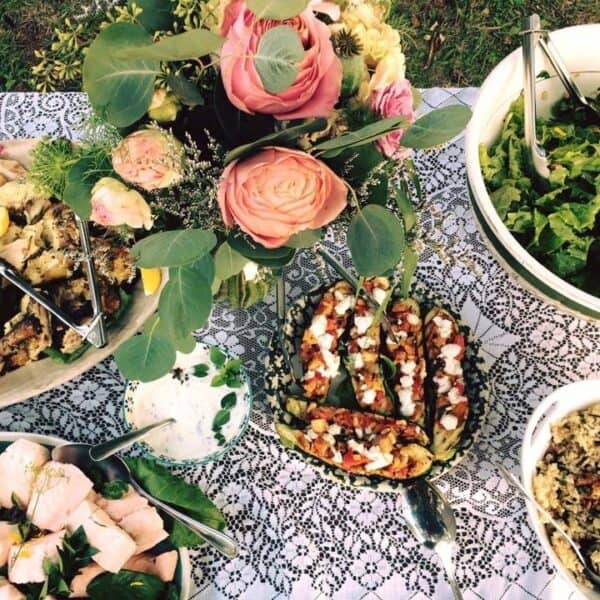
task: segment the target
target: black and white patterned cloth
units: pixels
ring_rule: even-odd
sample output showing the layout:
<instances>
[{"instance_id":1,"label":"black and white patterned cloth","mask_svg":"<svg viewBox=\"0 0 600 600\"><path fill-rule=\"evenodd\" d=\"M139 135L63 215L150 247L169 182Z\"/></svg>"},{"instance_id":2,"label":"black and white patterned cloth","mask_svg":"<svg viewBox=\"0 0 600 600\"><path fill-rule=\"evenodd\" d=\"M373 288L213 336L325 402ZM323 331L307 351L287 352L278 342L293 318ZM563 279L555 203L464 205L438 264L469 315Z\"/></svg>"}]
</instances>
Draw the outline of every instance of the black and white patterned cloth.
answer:
<instances>
[{"instance_id":1,"label":"black and white patterned cloth","mask_svg":"<svg viewBox=\"0 0 600 600\"><path fill-rule=\"evenodd\" d=\"M578 379L600 377L600 328L562 313L522 288L490 255L476 227L467 192L462 139L443 148L416 157L427 200L420 217L424 246L416 278L459 308L464 318L481 340L489 363L493 400L479 443L462 464L437 482L453 503L458 522L458 578L467 599L569 598L570 593L550 565L527 520L525 506L496 474L491 461L500 460L517 473L521 438L529 413L554 388ZM180 474L199 485L220 507L243 550L237 559L228 562L206 547L192 552L195 599L357 599L451 598L439 561L416 542L403 523L398 496L337 486L280 446L272 428L272 416L258 391L250 428L240 443L225 458L210 466L180 470ZM98 442L123 430L122 413L124 382L110 358L79 378L55 390L0 411L0 429L55 434L71 440ZM0 139L18 137L71 136L88 107L83 94L0 94ZM243 359L260 391L265 353L275 322L273 296L249 310L216 309L204 337ZM310 256L302 253L287 272L290 301L321 283L321 271ZM431 108L459 102L473 104L477 89L426 89L423 99Z\"/></svg>"}]
</instances>

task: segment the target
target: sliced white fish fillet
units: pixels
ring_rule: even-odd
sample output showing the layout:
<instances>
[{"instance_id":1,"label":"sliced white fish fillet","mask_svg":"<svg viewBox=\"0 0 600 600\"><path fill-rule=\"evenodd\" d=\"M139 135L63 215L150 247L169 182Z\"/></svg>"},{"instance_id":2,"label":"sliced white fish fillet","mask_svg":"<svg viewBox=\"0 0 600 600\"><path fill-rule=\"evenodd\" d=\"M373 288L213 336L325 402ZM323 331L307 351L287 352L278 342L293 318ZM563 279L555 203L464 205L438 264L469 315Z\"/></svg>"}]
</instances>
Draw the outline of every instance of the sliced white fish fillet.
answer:
<instances>
[{"instance_id":1,"label":"sliced white fish fillet","mask_svg":"<svg viewBox=\"0 0 600 600\"><path fill-rule=\"evenodd\" d=\"M136 555L127 561L124 568L129 570L156 576L165 582L170 582L174 579L178 558L178 552L174 550L154 556L149 554L142 554Z\"/></svg>"},{"instance_id":2,"label":"sliced white fish fillet","mask_svg":"<svg viewBox=\"0 0 600 600\"><path fill-rule=\"evenodd\" d=\"M108 499L98 495L95 501L114 521L118 522L131 514L148 506L148 501L140 495L129 485L128 492L119 499Z\"/></svg>"},{"instance_id":3,"label":"sliced white fish fillet","mask_svg":"<svg viewBox=\"0 0 600 600\"><path fill-rule=\"evenodd\" d=\"M0 600L26 600L26 596L21 592L14 586L4 577L0 577Z\"/></svg>"},{"instance_id":4,"label":"sliced white fish fillet","mask_svg":"<svg viewBox=\"0 0 600 600\"><path fill-rule=\"evenodd\" d=\"M66 532L65 529L61 531L31 540L23 544L16 545L10 548L8 570L8 579L12 582L18 584L34 582L43 582L46 576L44 572L43 563L45 558L49 558L52 561L56 561L58 557L58 547L62 546L62 540Z\"/></svg>"},{"instance_id":5,"label":"sliced white fish fillet","mask_svg":"<svg viewBox=\"0 0 600 600\"><path fill-rule=\"evenodd\" d=\"M93 556L93 560L104 569L113 573L118 572L123 566L136 552L136 544L133 539L114 522L104 510L88 500L84 500L70 515L67 522L67 527L70 532L74 532L79 526L83 527L89 543L92 547L97 549L98 553Z\"/></svg>"},{"instance_id":6,"label":"sliced white fish fillet","mask_svg":"<svg viewBox=\"0 0 600 600\"><path fill-rule=\"evenodd\" d=\"M27 506L30 500L36 475L39 470L49 459L49 451L41 445L25 439L18 439L7 447L0 457L0 505L8 509L13 505L12 498L13 494L22 507Z\"/></svg>"},{"instance_id":7,"label":"sliced white fish fillet","mask_svg":"<svg viewBox=\"0 0 600 600\"><path fill-rule=\"evenodd\" d=\"M64 528L71 512L81 504L93 487L92 483L79 468L71 464L50 461L43 466L36 479L33 493L27 509L27 516L31 519L32 523L41 529L55 531Z\"/></svg>"},{"instance_id":8,"label":"sliced white fish fillet","mask_svg":"<svg viewBox=\"0 0 600 600\"><path fill-rule=\"evenodd\" d=\"M123 528L133 539L137 545L137 553L141 553L151 548L167 537L168 535L164 528L164 524L162 519L154 507L149 506L131 514L119 521L119 526Z\"/></svg>"},{"instance_id":9,"label":"sliced white fish fillet","mask_svg":"<svg viewBox=\"0 0 600 600\"><path fill-rule=\"evenodd\" d=\"M70 584L71 590L70 598L86 598L90 596L87 593L87 588L91 581L101 574L107 571L95 563L90 563L90 564L82 568L78 574L73 579Z\"/></svg>"},{"instance_id":10,"label":"sliced white fish fillet","mask_svg":"<svg viewBox=\"0 0 600 600\"><path fill-rule=\"evenodd\" d=\"M7 522L0 522L0 568L7 564L10 549L13 545L21 543L21 537L18 526L19 525Z\"/></svg>"}]
</instances>

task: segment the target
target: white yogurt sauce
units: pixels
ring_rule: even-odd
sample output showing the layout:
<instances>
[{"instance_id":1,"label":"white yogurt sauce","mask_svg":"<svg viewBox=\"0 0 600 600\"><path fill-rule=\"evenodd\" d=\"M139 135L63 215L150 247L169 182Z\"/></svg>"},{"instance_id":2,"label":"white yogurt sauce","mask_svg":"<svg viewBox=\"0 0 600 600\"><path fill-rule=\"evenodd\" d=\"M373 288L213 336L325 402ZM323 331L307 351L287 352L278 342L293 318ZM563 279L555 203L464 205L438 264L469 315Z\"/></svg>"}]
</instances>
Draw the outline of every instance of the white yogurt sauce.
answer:
<instances>
[{"instance_id":1,"label":"white yogurt sauce","mask_svg":"<svg viewBox=\"0 0 600 600\"><path fill-rule=\"evenodd\" d=\"M225 385L212 387L210 383L219 370L211 363L209 355L209 347L204 344L197 344L195 350L188 354L177 353L175 369L158 380L146 383L138 383L134 391L127 392L127 419L132 428L140 428L166 418L174 417L176 422L150 435L144 442L152 452L177 461L203 459L219 451L240 432L249 409L249 403L246 397L249 387L244 383L241 388L232 389ZM220 430L225 440L225 444L220 446L212 429L214 417L221 408L221 398L232 392L236 393L236 404L230 411L230 419ZM193 367L203 363L209 367L206 377L194 376ZM181 369L181 379L174 377L174 370Z\"/></svg>"}]
</instances>

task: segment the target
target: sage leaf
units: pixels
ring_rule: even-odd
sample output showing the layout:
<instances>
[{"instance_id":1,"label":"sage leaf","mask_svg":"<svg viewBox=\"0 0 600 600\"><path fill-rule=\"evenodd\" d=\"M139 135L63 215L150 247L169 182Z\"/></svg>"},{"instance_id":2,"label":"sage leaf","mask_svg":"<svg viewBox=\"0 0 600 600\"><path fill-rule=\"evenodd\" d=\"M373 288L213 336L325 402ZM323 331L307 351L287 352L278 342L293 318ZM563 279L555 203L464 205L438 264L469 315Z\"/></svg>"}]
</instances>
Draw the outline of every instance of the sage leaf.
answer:
<instances>
[{"instance_id":1,"label":"sage leaf","mask_svg":"<svg viewBox=\"0 0 600 600\"><path fill-rule=\"evenodd\" d=\"M417 119L406 131L401 139L401 146L416 149L426 149L446 143L461 132L466 126L472 114L470 109L463 105L453 105L434 110Z\"/></svg>"},{"instance_id":2,"label":"sage leaf","mask_svg":"<svg viewBox=\"0 0 600 600\"><path fill-rule=\"evenodd\" d=\"M322 239L323 235L322 229L310 230L308 229L295 234L291 237L286 244L287 247L299 249L302 248L309 248Z\"/></svg>"},{"instance_id":3,"label":"sage leaf","mask_svg":"<svg viewBox=\"0 0 600 600\"><path fill-rule=\"evenodd\" d=\"M265 19L282 20L291 18L298 15L305 10L308 4L308 0L247 0L246 5L254 14L258 19Z\"/></svg>"},{"instance_id":4,"label":"sage leaf","mask_svg":"<svg viewBox=\"0 0 600 600\"><path fill-rule=\"evenodd\" d=\"M280 25L267 30L262 36L258 45L257 52L254 56L254 64L266 91L272 94L278 94L289 88L295 80L299 71L298 65L302 61L304 54L304 49L298 34L292 27L285 25Z\"/></svg>"},{"instance_id":5,"label":"sage leaf","mask_svg":"<svg viewBox=\"0 0 600 600\"><path fill-rule=\"evenodd\" d=\"M187 264L206 255L216 245L216 235L211 231L196 229L189 229L161 232L151 235L136 243L130 251L137 263L137 266L146 268L179 266Z\"/></svg>"},{"instance_id":6,"label":"sage leaf","mask_svg":"<svg viewBox=\"0 0 600 600\"><path fill-rule=\"evenodd\" d=\"M327 120L323 118L316 118L316 119L275 132L264 136L250 143L239 146L228 152L225 158L225 166L234 160L241 159L265 146L289 146L296 147L298 139L300 136L323 130L327 127Z\"/></svg>"},{"instance_id":7,"label":"sage leaf","mask_svg":"<svg viewBox=\"0 0 600 600\"><path fill-rule=\"evenodd\" d=\"M347 237L348 243L355 268L359 275L365 277L380 275L393 268L399 263L402 257L404 248L404 229L402 223L395 214L386 208L371 203L357 212L352 219L348 229Z\"/></svg>"},{"instance_id":8,"label":"sage leaf","mask_svg":"<svg viewBox=\"0 0 600 600\"><path fill-rule=\"evenodd\" d=\"M225 241L216 251L214 260L216 275L220 280L225 280L241 272L244 266L248 263L248 259L233 248Z\"/></svg>"},{"instance_id":9,"label":"sage leaf","mask_svg":"<svg viewBox=\"0 0 600 600\"><path fill-rule=\"evenodd\" d=\"M171 335L171 339L182 340L191 332L203 326L209 318L212 307L212 296L210 285L199 272L184 267L170 268L169 280L161 292L158 309L159 318Z\"/></svg>"},{"instance_id":10,"label":"sage leaf","mask_svg":"<svg viewBox=\"0 0 600 600\"><path fill-rule=\"evenodd\" d=\"M204 105L205 101L200 89L191 81L182 75L169 74L166 79L167 84L171 90L177 97L181 103L187 106L192 107L200 105Z\"/></svg>"},{"instance_id":11,"label":"sage leaf","mask_svg":"<svg viewBox=\"0 0 600 600\"><path fill-rule=\"evenodd\" d=\"M141 118L146 112L153 96L155 79L160 72L160 61L151 57L127 58L122 54L128 50L146 46L152 42L152 37L142 26L130 23L114 23L102 30L88 48L82 68L83 88L88 95L93 109L115 127L127 127Z\"/></svg>"},{"instance_id":12,"label":"sage leaf","mask_svg":"<svg viewBox=\"0 0 600 600\"><path fill-rule=\"evenodd\" d=\"M224 38L206 29L192 29L176 35L164 37L155 43L126 48L122 53L122 57L128 59L140 59L166 62L197 59L219 50L224 42Z\"/></svg>"}]
</instances>

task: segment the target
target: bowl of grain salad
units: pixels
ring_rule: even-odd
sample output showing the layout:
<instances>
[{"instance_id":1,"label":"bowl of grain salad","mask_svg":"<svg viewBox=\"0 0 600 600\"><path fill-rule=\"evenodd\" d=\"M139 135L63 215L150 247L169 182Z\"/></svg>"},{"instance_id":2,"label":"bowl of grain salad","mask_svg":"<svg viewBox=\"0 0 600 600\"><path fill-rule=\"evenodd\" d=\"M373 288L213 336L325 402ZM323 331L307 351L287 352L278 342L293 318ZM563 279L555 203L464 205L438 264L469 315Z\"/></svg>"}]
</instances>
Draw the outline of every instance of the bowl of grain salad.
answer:
<instances>
[{"instance_id":1,"label":"bowl of grain salad","mask_svg":"<svg viewBox=\"0 0 600 600\"><path fill-rule=\"evenodd\" d=\"M532 414L526 429L521 454L522 478L525 487L579 545L583 553L590 557L592 566L600 575L600 380L587 380L563 386L545 398ZM532 505L528 504L529 517L545 551L558 572L586 598L600 600L600 590L593 587L576 555L566 541Z\"/></svg>"}]
</instances>

